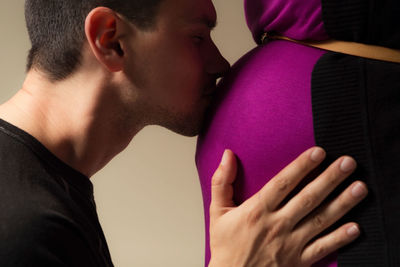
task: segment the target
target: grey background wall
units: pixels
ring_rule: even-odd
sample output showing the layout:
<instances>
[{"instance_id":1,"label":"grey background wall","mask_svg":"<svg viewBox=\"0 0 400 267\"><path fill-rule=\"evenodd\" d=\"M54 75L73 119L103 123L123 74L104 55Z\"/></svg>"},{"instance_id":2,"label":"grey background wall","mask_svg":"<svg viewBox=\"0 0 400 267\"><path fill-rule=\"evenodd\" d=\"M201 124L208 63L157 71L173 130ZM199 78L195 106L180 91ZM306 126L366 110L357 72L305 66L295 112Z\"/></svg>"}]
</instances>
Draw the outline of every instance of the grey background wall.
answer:
<instances>
[{"instance_id":1,"label":"grey background wall","mask_svg":"<svg viewBox=\"0 0 400 267\"><path fill-rule=\"evenodd\" d=\"M196 138L186 138L159 127L148 127L136 136L129 147L112 161L109 165L93 177L98 213L109 245L115 266L125 267L138 266L148 267L155 266L174 267L203 266L204 242L204 232L203 211L200 187L194 161ZM0 55L0 102L4 102L20 88L24 79L25 59L30 45L25 28L23 10L24 0L1 0L0 5L1 44ZM232 63L255 45L245 24L242 0L214 0L218 15L218 25L212 36L225 57Z\"/></svg>"}]
</instances>

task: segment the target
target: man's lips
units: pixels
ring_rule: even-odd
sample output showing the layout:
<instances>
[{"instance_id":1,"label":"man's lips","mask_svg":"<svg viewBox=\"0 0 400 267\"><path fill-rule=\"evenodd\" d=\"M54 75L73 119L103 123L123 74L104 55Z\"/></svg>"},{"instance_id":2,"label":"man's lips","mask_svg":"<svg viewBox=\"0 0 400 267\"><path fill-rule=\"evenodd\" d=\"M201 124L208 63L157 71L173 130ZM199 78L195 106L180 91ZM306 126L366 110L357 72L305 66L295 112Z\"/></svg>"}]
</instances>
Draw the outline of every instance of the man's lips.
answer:
<instances>
[{"instance_id":1,"label":"man's lips","mask_svg":"<svg viewBox=\"0 0 400 267\"><path fill-rule=\"evenodd\" d=\"M208 84L203 91L203 96L210 96L214 94L216 90L217 86L216 85L216 81L212 81L214 82Z\"/></svg>"}]
</instances>

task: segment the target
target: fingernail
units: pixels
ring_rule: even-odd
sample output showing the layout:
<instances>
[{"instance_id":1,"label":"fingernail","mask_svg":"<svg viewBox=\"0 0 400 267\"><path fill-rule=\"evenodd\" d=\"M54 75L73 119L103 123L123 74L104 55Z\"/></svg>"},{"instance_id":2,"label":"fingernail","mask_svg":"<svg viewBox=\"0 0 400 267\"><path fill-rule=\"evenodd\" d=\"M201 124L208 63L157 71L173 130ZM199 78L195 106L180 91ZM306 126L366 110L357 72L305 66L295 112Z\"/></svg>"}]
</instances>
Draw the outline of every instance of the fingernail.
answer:
<instances>
[{"instance_id":1,"label":"fingernail","mask_svg":"<svg viewBox=\"0 0 400 267\"><path fill-rule=\"evenodd\" d=\"M225 150L222 157L221 162L220 164L223 165L227 165L228 161L228 154L227 150Z\"/></svg>"},{"instance_id":2,"label":"fingernail","mask_svg":"<svg viewBox=\"0 0 400 267\"><path fill-rule=\"evenodd\" d=\"M356 167L356 162L351 158L347 157L345 158L344 158L340 165L340 167L341 171L345 172L349 172L355 169Z\"/></svg>"},{"instance_id":3,"label":"fingernail","mask_svg":"<svg viewBox=\"0 0 400 267\"><path fill-rule=\"evenodd\" d=\"M315 148L313 152L311 154L311 160L313 160L315 162L319 162L323 160L325 156L325 154L326 154L324 150L318 147L319 148Z\"/></svg>"},{"instance_id":4,"label":"fingernail","mask_svg":"<svg viewBox=\"0 0 400 267\"><path fill-rule=\"evenodd\" d=\"M347 234L350 236L358 236L360 234L360 230L359 230L358 226L354 225L350 227L347 230Z\"/></svg>"},{"instance_id":5,"label":"fingernail","mask_svg":"<svg viewBox=\"0 0 400 267\"><path fill-rule=\"evenodd\" d=\"M351 192L353 196L353 197L358 198L362 198L360 197L366 196L364 195L368 192L367 191L365 187L362 183L359 182L355 184L352 189Z\"/></svg>"}]
</instances>

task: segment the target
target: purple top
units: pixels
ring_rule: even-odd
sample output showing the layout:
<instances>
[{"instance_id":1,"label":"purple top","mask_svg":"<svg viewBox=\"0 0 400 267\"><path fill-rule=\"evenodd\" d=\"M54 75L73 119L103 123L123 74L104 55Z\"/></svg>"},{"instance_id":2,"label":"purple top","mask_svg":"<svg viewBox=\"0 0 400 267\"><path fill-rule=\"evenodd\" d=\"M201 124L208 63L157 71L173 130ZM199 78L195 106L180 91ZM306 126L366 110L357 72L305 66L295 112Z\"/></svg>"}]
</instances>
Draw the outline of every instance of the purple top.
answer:
<instances>
[{"instance_id":1,"label":"purple top","mask_svg":"<svg viewBox=\"0 0 400 267\"><path fill-rule=\"evenodd\" d=\"M209 243L209 207L211 196L211 177L218 165L224 149L229 148L238 156L239 162L238 176L235 185L235 200L238 205L261 189L263 185L267 182L298 155L315 144L311 100L311 75L316 63L324 53L324 51L285 41L272 41L266 45L257 47L239 60L219 85L219 95L209 118L206 130L199 138L196 159L203 195L206 230L206 266L210 258ZM328 38L323 28L320 0L293 0L289 1L271 0L245 0L245 5L248 24L256 39L267 29L295 39L311 39L320 40ZM336 265L336 256L332 255L331 259L326 259L316 266L332 267Z\"/></svg>"},{"instance_id":2,"label":"purple top","mask_svg":"<svg viewBox=\"0 0 400 267\"><path fill-rule=\"evenodd\" d=\"M329 37L325 31L322 19L322 8L320 0L245 0L245 8L247 23L255 39L258 41L263 32L269 32L273 31L290 38L298 40L315 40L317 41L329 39Z\"/></svg>"}]
</instances>

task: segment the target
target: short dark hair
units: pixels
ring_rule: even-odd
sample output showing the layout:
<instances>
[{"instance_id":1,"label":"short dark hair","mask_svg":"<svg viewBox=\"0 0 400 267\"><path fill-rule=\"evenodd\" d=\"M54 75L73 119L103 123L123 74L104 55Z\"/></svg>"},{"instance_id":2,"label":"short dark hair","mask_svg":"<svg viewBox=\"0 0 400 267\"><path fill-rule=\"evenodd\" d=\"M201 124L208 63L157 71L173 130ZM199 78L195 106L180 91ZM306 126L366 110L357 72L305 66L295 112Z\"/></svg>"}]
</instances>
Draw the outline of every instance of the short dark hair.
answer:
<instances>
[{"instance_id":1,"label":"short dark hair","mask_svg":"<svg viewBox=\"0 0 400 267\"><path fill-rule=\"evenodd\" d=\"M75 71L81 62L81 53L85 38L84 24L86 17L91 10L100 6L107 7L121 14L131 21L141 29L150 29L154 24L158 8L162 0L25 0L25 16L28 33L31 41L32 46L29 52L27 64L27 71L35 67L46 74L50 80L55 81L63 80Z\"/></svg>"}]
</instances>

